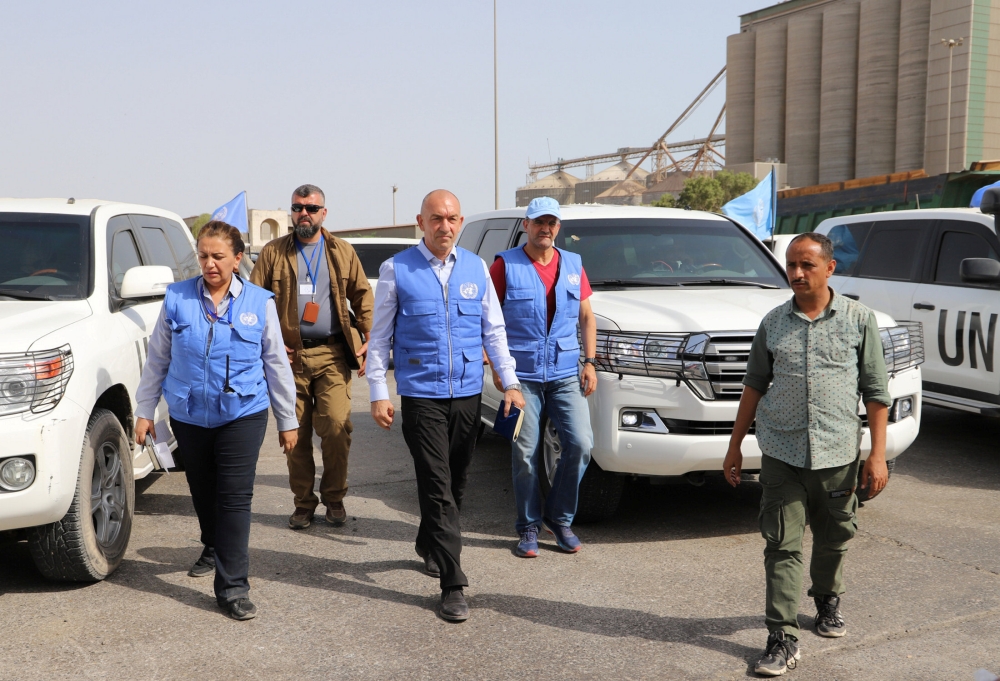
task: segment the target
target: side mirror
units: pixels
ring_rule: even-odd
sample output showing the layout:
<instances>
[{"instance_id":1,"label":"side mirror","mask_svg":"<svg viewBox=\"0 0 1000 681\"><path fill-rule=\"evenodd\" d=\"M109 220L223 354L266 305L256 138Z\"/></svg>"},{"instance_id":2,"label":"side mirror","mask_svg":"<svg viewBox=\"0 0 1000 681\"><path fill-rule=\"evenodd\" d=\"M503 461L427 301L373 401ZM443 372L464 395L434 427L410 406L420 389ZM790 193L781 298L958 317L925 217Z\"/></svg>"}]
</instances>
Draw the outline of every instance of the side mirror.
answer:
<instances>
[{"instance_id":1,"label":"side mirror","mask_svg":"<svg viewBox=\"0 0 1000 681\"><path fill-rule=\"evenodd\" d=\"M991 188L986 191L982 198L980 208L982 213L987 214L1000 215L1000 188Z\"/></svg>"},{"instance_id":2,"label":"side mirror","mask_svg":"<svg viewBox=\"0 0 1000 681\"><path fill-rule=\"evenodd\" d=\"M960 264L960 276L963 281L977 283L993 283L1000 282L1000 262L989 258L968 258L962 260Z\"/></svg>"},{"instance_id":3,"label":"side mirror","mask_svg":"<svg viewBox=\"0 0 1000 681\"><path fill-rule=\"evenodd\" d=\"M163 296L168 285L175 282L171 268L164 266L140 266L131 268L125 273L120 289L120 297L124 299L136 299Z\"/></svg>"}]
</instances>

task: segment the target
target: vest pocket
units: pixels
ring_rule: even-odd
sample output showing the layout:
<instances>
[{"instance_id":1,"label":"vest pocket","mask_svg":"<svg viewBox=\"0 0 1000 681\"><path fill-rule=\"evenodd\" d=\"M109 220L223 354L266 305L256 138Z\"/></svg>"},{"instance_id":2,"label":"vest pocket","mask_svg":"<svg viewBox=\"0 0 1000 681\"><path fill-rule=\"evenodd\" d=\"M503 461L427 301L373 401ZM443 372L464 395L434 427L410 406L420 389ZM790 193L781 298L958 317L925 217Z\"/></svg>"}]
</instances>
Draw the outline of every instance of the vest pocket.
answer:
<instances>
[{"instance_id":1,"label":"vest pocket","mask_svg":"<svg viewBox=\"0 0 1000 681\"><path fill-rule=\"evenodd\" d=\"M230 387L234 392L220 392L220 416L228 422L240 417L244 408L250 405L255 399L260 389L260 383L250 382L230 381Z\"/></svg>"},{"instance_id":2,"label":"vest pocket","mask_svg":"<svg viewBox=\"0 0 1000 681\"><path fill-rule=\"evenodd\" d=\"M484 373L483 364L483 351L481 347L474 348L463 348L462 351L464 362L461 384L463 392L467 390L471 391L482 390L482 385Z\"/></svg>"},{"instance_id":3,"label":"vest pocket","mask_svg":"<svg viewBox=\"0 0 1000 681\"><path fill-rule=\"evenodd\" d=\"M189 404L191 387L168 374L165 378L162 384L162 391L170 413L176 417L190 417Z\"/></svg>"},{"instance_id":4,"label":"vest pocket","mask_svg":"<svg viewBox=\"0 0 1000 681\"><path fill-rule=\"evenodd\" d=\"M438 371L436 349L416 349L412 350L400 347L394 347L393 351L396 377L398 384L401 380L415 387L432 388L437 381Z\"/></svg>"},{"instance_id":5,"label":"vest pocket","mask_svg":"<svg viewBox=\"0 0 1000 681\"><path fill-rule=\"evenodd\" d=\"M556 339L557 352L556 357L556 368L561 370L568 369L575 367L579 359L579 346L576 336Z\"/></svg>"},{"instance_id":6,"label":"vest pocket","mask_svg":"<svg viewBox=\"0 0 1000 681\"><path fill-rule=\"evenodd\" d=\"M536 341L508 340L508 346L509 352L514 359L516 364L515 370L519 373L532 374L537 370L538 362L538 353L539 343Z\"/></svg>"},{"instance_id":7,"label":"vest pocket","mask_svg":"<svg viewBox=\"0 0 1000 681\"><path fill-rule=\"evenodd\" d=\"M508 288L506 292L505 299L503 305L503 313L505 318L530 318L534 316L534 300L535 292L531 289L522 289Z\"/></svg>"}]
</instances>

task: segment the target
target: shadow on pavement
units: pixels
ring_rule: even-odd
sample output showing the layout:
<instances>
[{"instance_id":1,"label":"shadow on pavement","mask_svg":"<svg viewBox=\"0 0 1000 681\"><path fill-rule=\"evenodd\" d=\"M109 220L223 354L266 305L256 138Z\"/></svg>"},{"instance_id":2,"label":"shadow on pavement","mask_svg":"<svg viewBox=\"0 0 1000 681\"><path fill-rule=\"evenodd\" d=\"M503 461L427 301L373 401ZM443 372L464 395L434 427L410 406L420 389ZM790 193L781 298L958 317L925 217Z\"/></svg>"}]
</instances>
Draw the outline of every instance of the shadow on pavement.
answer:
<instances>
[{"instance_id":1,"label":"shadow on pavement","mask_svg":"<svg viewBox=\"0 0 1000 681\"><path fill-rule=\"evenodd\" d=\"M913 445L898 458L895 471L900 474L912 476L928 484L992 490L1000 488L1000 457L997 446L1000 441L1000 420L970 413L926 406L923 412L919 435Z\"/></svg>"}]
</instances>

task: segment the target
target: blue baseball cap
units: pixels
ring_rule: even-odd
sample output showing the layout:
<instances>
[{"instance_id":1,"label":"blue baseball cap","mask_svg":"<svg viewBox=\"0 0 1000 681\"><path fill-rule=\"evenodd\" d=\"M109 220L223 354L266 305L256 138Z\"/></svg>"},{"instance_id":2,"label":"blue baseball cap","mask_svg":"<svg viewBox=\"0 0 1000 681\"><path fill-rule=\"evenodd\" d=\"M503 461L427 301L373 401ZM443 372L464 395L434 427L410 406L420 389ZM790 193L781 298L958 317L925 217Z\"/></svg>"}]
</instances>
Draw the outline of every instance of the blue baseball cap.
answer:
<instances>
[{"instance_id":1,"label":"blue baseball cap","mask_svg":"<svg viewBox=\"0 0 1000 681\"><path fill-rule=\"evenodd\" d=\"M526 216L527 219L535 219L544 215L551 215L561 220L560 205L554 198L548 197L540 197L532 200L527 207Z\"/></svg>"}]
</instances>

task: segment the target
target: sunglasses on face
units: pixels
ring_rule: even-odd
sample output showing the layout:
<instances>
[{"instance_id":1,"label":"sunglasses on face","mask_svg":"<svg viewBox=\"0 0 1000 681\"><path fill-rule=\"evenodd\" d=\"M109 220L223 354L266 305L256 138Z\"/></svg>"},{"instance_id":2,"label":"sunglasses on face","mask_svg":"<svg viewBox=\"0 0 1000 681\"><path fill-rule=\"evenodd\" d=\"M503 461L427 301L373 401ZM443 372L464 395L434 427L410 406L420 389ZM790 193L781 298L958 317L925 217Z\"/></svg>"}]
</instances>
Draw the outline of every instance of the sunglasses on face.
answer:
<instances>
[{"instance_id":1,"label":"sunglasses on face","mask_svg":"<svg viewBox=\"0 0 1000 681\"><path fill-rule=\"evenodd\" d=\"M298 213L304 210L311 214L315 214L324 208L324 206L314 205L305 205L296 203L291 205L291 211L294 213Z\"/></svg>"}]
</instances>

